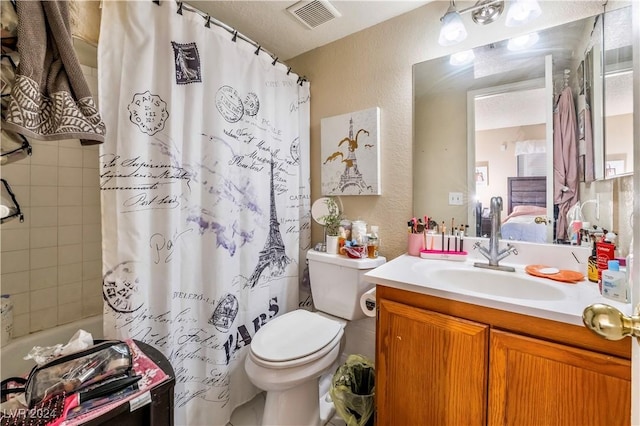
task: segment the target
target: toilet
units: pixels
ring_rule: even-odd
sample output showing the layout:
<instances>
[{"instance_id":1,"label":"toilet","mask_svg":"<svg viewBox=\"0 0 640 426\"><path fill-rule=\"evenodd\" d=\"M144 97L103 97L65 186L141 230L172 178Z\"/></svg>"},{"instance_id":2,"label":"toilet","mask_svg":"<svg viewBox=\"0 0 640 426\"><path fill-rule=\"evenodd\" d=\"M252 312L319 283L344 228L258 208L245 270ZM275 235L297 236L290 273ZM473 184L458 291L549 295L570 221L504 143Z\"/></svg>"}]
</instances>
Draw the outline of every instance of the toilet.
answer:
<instances>
[{"instance_id":1,"label":"toilet","mask_svg":"<svg viewBox=\"0 0 640 426\"><path fill-rule=\"evenodd\" d=\"M316 313L301 309L289 312L273 319L257 331L250 346L250 351L245 360L245 369L249 378L254 385L266 392L266 397L262 425L320 425L319 377L335 364L341 353L344 330L347 322L366 317L360 307L360 296L374 286L364 281L363 276L367 271L385 263L385 257L358 259L352 259L342 256L309 250L307 254L311 290Z\"/></svg>"}]
</instances>

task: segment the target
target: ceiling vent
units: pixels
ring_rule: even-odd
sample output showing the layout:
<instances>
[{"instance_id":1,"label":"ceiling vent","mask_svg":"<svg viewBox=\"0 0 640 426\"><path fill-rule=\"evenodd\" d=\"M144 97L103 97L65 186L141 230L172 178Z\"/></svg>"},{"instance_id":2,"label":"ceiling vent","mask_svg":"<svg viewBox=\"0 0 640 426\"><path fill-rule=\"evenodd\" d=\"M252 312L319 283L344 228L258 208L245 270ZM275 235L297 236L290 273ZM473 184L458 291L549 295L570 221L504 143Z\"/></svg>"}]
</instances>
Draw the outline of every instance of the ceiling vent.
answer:
<instances>
[{"instance_id":1,"label":"ceiling vent","mask_svg":"<svg viewBox=\"0 0 640 426\"><path fill-rule=\"evenodd\" d=\"M313 29L322 24L341 16L337 9L325 0L316 0L312 1L301 1L287 8L287 11L308 28Z\"/></svg>"}]
</instances>

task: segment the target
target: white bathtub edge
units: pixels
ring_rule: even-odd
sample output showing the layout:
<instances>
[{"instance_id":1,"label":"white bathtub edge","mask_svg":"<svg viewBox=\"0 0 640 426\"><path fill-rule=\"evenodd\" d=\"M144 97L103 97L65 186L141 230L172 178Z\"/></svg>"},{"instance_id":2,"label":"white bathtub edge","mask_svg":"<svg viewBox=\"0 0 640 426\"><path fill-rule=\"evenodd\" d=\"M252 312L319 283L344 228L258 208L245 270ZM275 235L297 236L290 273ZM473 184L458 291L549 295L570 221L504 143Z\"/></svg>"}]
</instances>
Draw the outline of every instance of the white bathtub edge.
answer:
<instances>
[{"instance_id":1,"label":"white bathtub edge","mask_svg":"<svg viewBox=\"0 0 640 426\"><path fill-rule=\"evenodd\" d=\"M101 339L103 335L103 316L100 314L95 316L84 318L77 321L61 325L48 329L36 332L13 339L7 344L0 347L0 377L3 379L10 377L23 375L29 372L31 368L35 365L32 360L24 360L23 357L35 346L52 346L59 343L66 344L73 335L80 329L82 329L92 334L93 339Z\"/></svg>"}]
</instances>

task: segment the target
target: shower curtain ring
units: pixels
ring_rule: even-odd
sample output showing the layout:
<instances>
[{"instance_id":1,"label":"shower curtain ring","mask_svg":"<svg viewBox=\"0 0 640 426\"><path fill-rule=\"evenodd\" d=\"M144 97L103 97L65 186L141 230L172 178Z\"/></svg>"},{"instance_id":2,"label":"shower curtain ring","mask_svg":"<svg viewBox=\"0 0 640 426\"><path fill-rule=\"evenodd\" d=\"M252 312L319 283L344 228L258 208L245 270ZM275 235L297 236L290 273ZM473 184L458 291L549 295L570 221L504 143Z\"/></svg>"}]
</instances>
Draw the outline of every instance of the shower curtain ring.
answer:
<instances>
[{"instance_id":1,"label":"shower curtain ring","mask_svg":"<svg viewBox=\"0 0 640 426\"><path fill-rule=\"evenodd\" d=\"M272 64L274 67L277 62L278 60L278 57L275 57L272 63Z\"/></svg>"},{"instance_id":2,"label":"shower curtain ring","mask_svg":"<svg viewBox=\"0 0 640 426\"><path fill-rule=\"evenodd\" d=\"M237 37L238 33L237 31L234 31L232 39L233 42L236 42Z\"/></svg>"},{"instance_id":3,"label":"shower curtain ring","mask_svg":"<svg viewBox=\"0 0 640 426\"><path fill-rule=\"evenodd\" d=\"M208 28L210 28L211 16L209 15L208 14L206 18L207 20L205 24L205 27Z\"/></svg>"},{"instance_id":4,"label":"shower curtain ring","mask_svg":"<svg viewBox=\"0 0 640 426\"><path fill-rule=\"evenodd\" d=\"M289 67L286 74L289 75L291 71L291 67Z\"/></svg>"},{"instance_id":5,"label":"shower curtain ring","mask_svg":"<svg viewBox=\"0 0 640 426\"><path fill-rule=\"evenodd\" d=\"M182 15L183 2L178 2L178 8L177 13L181 15Z\"/></svg>"},{"instance_id":6,"label":"shower curtain ring","mask_svg":"<svg viewBox=\"0 0 640 426\"><path fill-rule=\"evenodd\" d=\"M261 47L259 44L256 51L255 50L255 55L259 55L260 49L261 51Z\"/></svg>"}]
</instances>

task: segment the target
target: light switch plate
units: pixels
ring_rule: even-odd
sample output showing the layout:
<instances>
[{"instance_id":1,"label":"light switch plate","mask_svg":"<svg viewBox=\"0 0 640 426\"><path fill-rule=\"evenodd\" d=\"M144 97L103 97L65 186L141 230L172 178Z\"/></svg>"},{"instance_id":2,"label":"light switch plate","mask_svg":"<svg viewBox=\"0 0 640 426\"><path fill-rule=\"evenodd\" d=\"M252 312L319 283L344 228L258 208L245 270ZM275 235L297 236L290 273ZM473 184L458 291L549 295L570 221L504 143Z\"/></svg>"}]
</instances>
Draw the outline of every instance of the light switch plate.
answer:
<instances>
[{"instance_id":1,"label":"light switch plate","mask_svg":"<svg viewBox=\"0 0 640 426\"><path fill-rule=\"evenodd\" d=\"M449 205L463 205L463 193L459 192L449 192Z\"/></svg>"}]
</instances>

